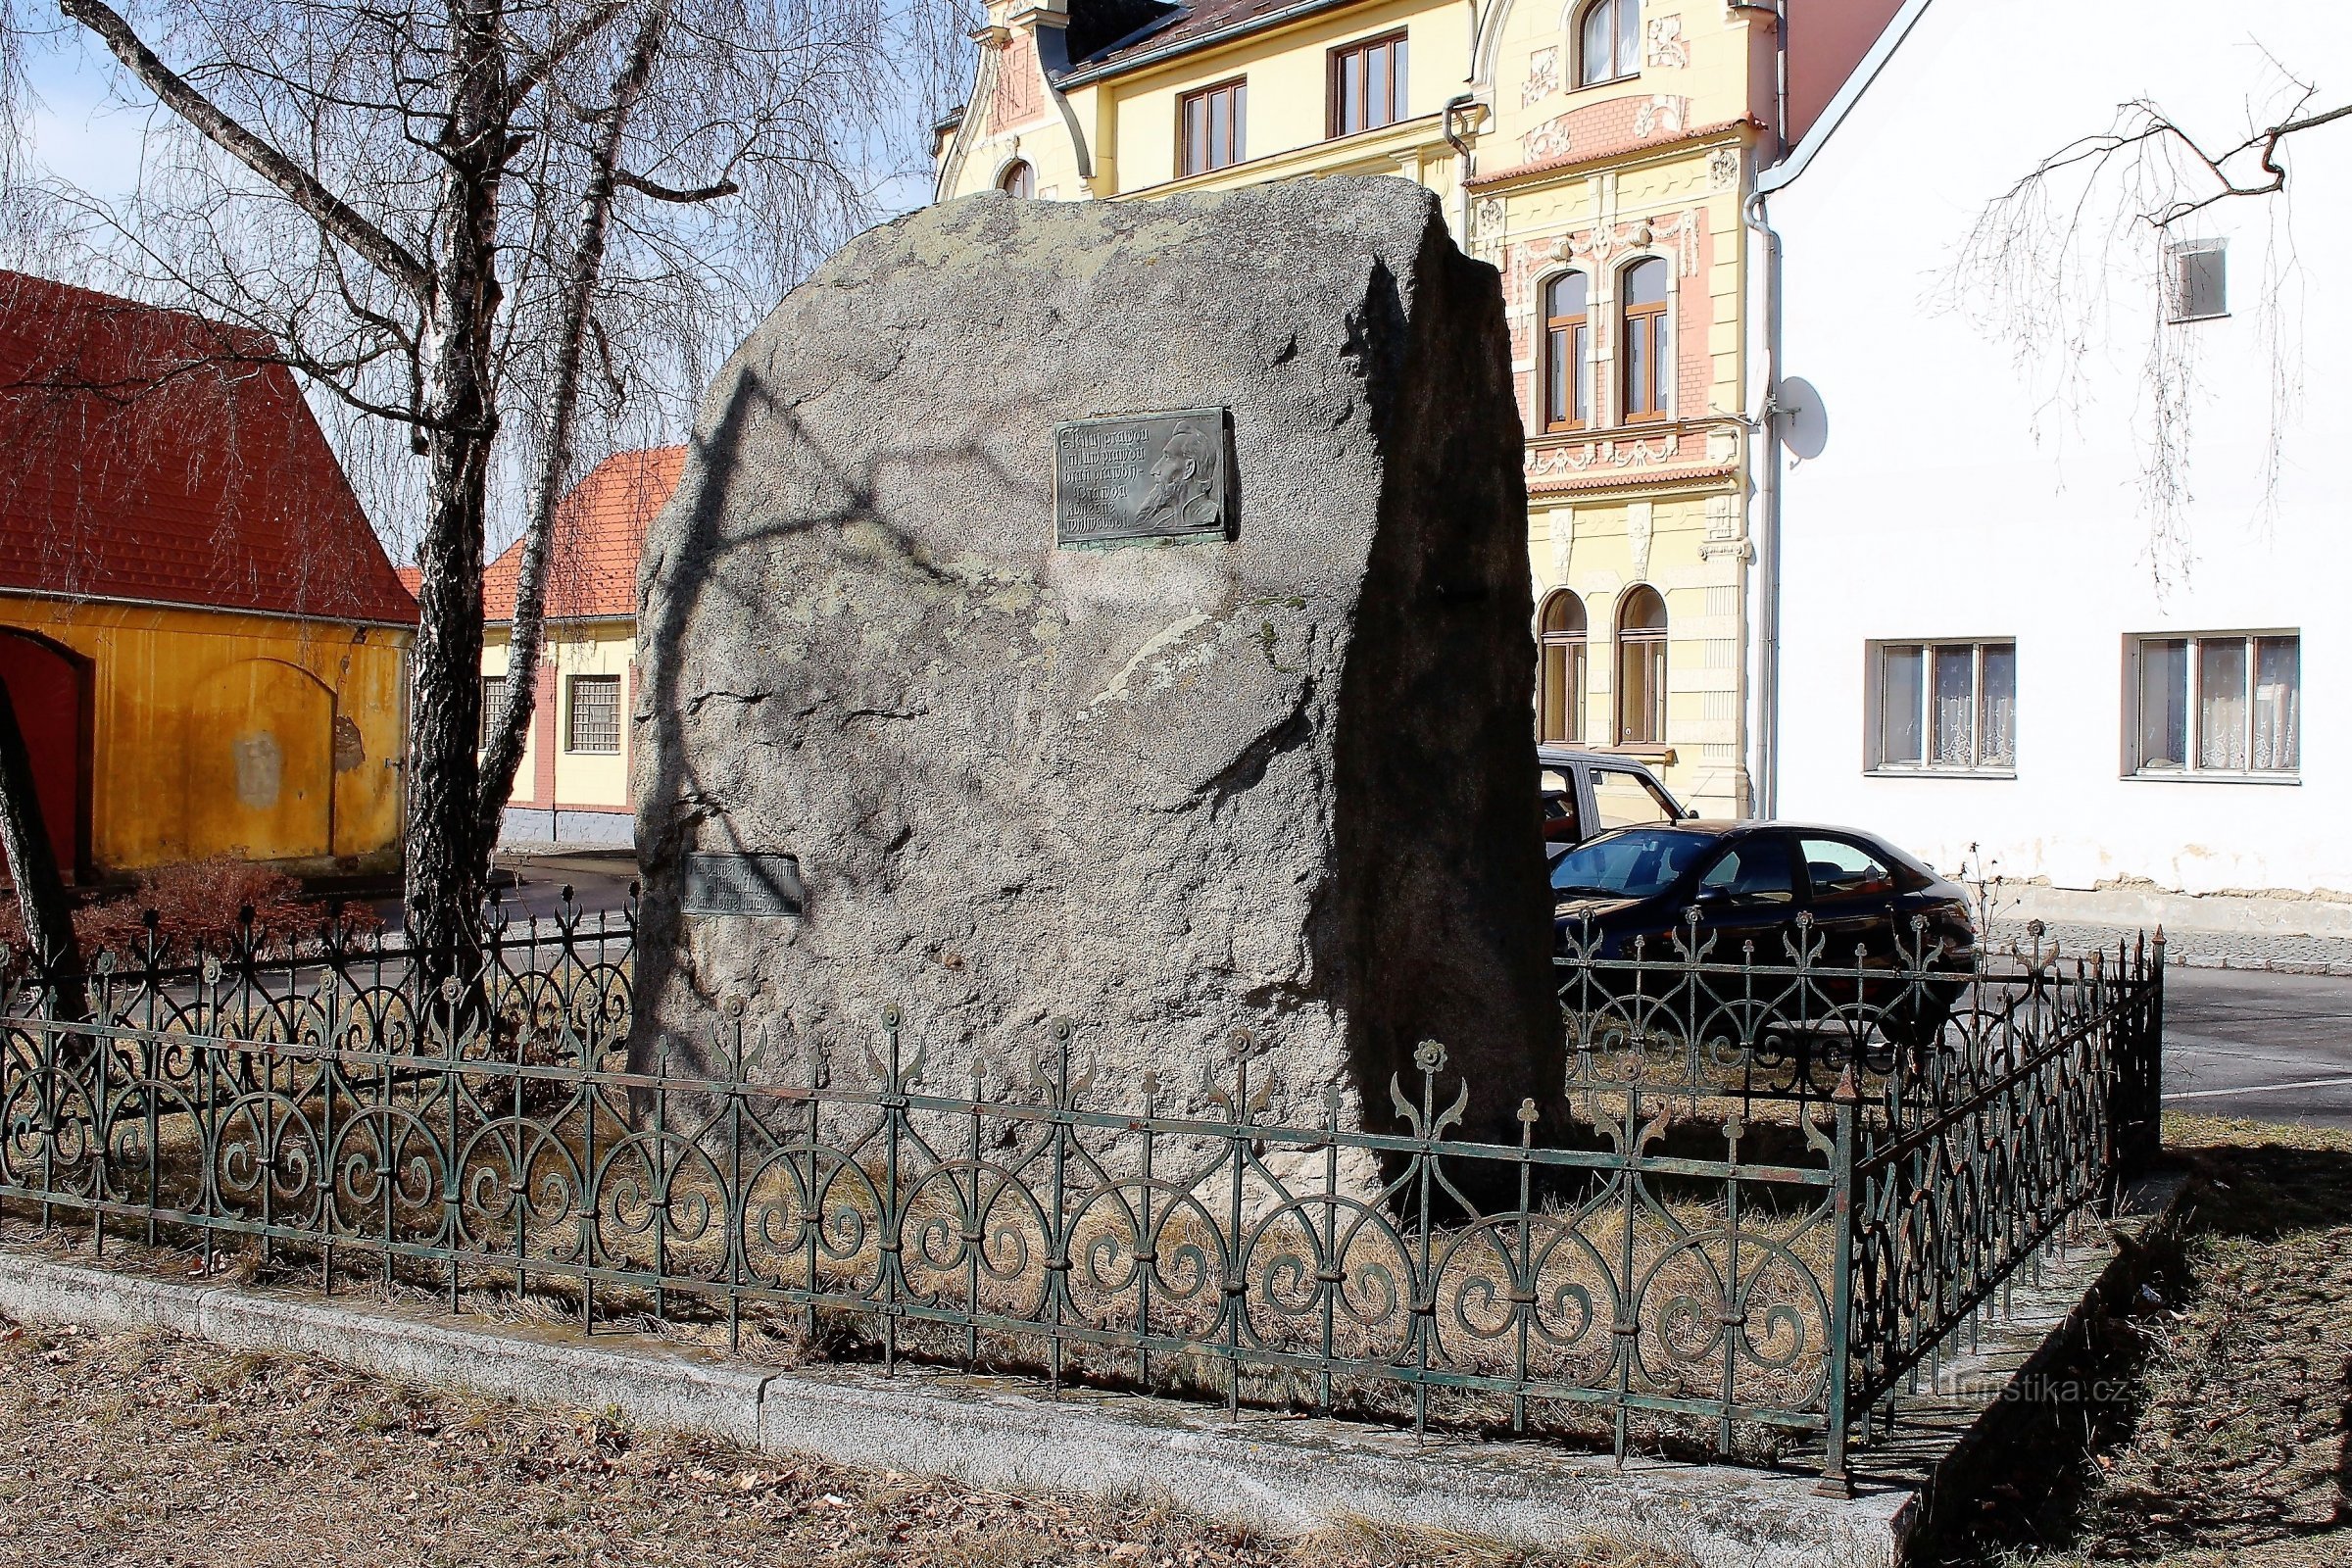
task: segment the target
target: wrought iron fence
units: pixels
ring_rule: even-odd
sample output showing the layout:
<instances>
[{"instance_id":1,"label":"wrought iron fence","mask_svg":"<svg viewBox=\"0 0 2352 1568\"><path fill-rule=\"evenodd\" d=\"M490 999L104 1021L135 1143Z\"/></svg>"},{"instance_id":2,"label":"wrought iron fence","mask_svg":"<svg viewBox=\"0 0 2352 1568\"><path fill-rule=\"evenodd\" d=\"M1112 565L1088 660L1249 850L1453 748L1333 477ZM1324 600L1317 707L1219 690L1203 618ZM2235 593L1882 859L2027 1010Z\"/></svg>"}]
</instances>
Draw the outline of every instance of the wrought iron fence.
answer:
<instances>
[{"instance_id":1,"label":"wrought iron fence","mask_svg":"<svg viewBox=\"0 0 2352 1568\"><path fill-rule=\"evenodd\" d=\"M1559 966L1572 1067L1558 1102L1523 1102L1513 1145L1456 1136L1471 1094L1433 1041L1357 1126L1334 1087L1318 1126L1274 1125L1247 1040L1202 1082L1096 1083L1080 1032L1057 1024L1024 1059L935 1067L919 1024L886 1010L870 1039L817 1051L731 1005L692 1072L630 1033L628 915L491 935L470 964L431 966L375 943L338 942L273 968L245 956L99 968L87 1019L45 1017L37 984L11 1000L0 1057L0 1205L204 1250L240 1237L331 1287L363 1271L390 1285L562 1302L587 1325L651 1315L672 1333L794 1340L806 1353L951 1362L1268 1406L1759 1458L1816 1442L1829 1484L1844 1483L1849 1431L1993 1302L2001 1285L2097 1199L2151 1136L2162 952L1964 963L1922 952L1834 965L1802 927L1782 965L1720 961L1694 931L1622 957L1571 943Z\"/></svg>"}]
</instances>

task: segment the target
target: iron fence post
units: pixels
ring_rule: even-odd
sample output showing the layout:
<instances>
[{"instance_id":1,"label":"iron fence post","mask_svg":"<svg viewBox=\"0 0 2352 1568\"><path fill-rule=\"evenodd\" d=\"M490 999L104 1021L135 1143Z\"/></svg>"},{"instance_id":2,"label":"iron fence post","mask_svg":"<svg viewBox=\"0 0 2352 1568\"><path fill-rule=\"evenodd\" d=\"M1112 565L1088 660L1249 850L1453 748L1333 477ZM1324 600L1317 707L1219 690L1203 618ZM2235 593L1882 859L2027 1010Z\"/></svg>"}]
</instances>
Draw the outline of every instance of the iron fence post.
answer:
<instances>
[{"instance_id":1,"label":"iron fence post","mask_svg":"<svg viewBox=\"0 0 2352 1568\"><path fill-rule=\"evenodd\" d=\"M1833 1095L1835 1126L1832 1159L1834 1231L1831 1281L1832 1297L1825 1394L1826 1460L1816 1491L1826 1496L1851 1496L1853 1492L1847 1461L1847 1415L1852 1307L1853 1234L1856 1221L1853 1188L1853 1155L1859 1092L1850 1065L1843 1070Z\"/></svg>"},{"instance_id":2,"label":"iron fence post","mask_svg":"<svg viewBox=\"0 0 2352 1568\"><path fill-rule=\"evenodd\" d=\"M2144 1123L2135 1155L2152 1162L2160 1155L2162 1145L2162 1104L2166 935L2159 924L2152 940L2149 973L2149 998L2142 1048L2142 1104Z\"/></svg>"}]
</instances>

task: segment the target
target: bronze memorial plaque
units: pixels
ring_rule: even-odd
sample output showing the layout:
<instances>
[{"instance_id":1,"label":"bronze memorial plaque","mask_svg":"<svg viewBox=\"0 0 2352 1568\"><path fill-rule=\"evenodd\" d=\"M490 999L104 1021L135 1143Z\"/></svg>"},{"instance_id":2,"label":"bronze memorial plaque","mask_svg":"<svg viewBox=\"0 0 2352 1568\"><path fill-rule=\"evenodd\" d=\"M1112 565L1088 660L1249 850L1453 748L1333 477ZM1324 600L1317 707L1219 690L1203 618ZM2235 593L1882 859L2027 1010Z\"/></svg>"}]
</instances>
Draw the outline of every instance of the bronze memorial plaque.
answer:
<instances>
[{"instance_id":1,"label":"bronze memorial plaque","mask_svg":"<svg viewBox=\"0 0 2352 1568\"><path fill-rule=\"evenodd\" d=\"M1057 548L1098 548L1157 541L1231 538L1233 515L1230 414L1222 408L1060 422L1055 425L1054 516Z\"/></svg>"},{"instance_id":2,"label":"bronze memorial plaque","mask_svg":"<svg viewBox=\"0 0 2352 1568\"><path fill-rule=\"evenodd\" d=\"M681 901L682 913L704 915L787 916L803 914L806 895L796 855L691 851L685 855Z\"/></svg>"}]
</instances>

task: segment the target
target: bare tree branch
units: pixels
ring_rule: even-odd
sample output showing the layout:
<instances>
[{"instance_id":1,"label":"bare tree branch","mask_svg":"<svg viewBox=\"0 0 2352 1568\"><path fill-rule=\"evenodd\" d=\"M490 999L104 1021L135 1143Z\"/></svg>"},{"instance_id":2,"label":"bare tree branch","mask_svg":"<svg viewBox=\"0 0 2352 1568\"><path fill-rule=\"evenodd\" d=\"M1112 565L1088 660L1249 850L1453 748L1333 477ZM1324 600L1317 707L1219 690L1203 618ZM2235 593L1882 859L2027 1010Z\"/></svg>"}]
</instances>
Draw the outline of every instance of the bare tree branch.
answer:
<instances>
[{"instance_id":1,"label":"bare tree branch","mask_svg":"<svg viewBox=\"0 0 2352 1568\"><path fill-rule=\"evenodd\" d=\"M644 94L671 18L667 0L660 0L645 12L611 95L593 156L579 228L564 287L563 317L548 415L548 431L531 490L528 520L518 567L502 706L493 723L481 765L479 840L485 857L497 838L528 737L544 642L548 568L562 489L573 462L573 442L584 355L605 260L611 211L621 176L616 172L628 122Z\"/></svg>"},{"instance_id":2,"label":"bare tree branch","mask_svg":"<svg viewBox=\"0 0 2352 1568\"><path fill-rule=\"evenodd\" d=\"M1983 209L1941 281L1947 305L1977 318L2034 379L2047 377L2048 395L2035 409L2037 435L2054 413L2078 419L2089 399L2088 368L2100 362L2114 303L2139 296L2146 300L2136 406L2140 504L2148 530L2148 564L2160 594L2187 573L2195 557L2189 534L2191 434L2198 390L2193 336L2177 318L2170 247L2188 220L2225 203L2285 199L2289 191L2288 147L2293 138L2352 117L2352 104L2313 111L2319 88L2271 62L2275 108L2260 126L2232 140L2199 136L2151 99L2122 103L2107 130L2071 141L2045 157ZM2295 379L2284 359L2297 336L2279 327L2280 280L2274 260L2257 297L2266 352L2272 354L2272 425L2262 485L2265 509L2276 494L2283 452L2280 430Z\"/></svg>"},{"instance_id":3,"label":"bare tree branch","mask_svg":"<svg viewBox=\"0 0 2352 1568\"><path fill-rule=\"evenodd\" d=\"M739 194L742 187L732 179L725 179L695 189L676 189L628 172L616 172L612 177L614 184L662 202L684 205L708 202Z\"/></svg>"},{"instance_id":4,"label":"bare tree branch","mask_svg":"<svg viewBox=\"0 0 2352 1568\"><path fill-rule=\"evenodd\" d=\"M60 0L61 14L90 30L171 110L293 201L343 243L351 247L415 295L421 297L431 288L431 274L423 264L284 155L226 115L153 53L121 15L99 0Z\"/></svg>"}]
</instances>

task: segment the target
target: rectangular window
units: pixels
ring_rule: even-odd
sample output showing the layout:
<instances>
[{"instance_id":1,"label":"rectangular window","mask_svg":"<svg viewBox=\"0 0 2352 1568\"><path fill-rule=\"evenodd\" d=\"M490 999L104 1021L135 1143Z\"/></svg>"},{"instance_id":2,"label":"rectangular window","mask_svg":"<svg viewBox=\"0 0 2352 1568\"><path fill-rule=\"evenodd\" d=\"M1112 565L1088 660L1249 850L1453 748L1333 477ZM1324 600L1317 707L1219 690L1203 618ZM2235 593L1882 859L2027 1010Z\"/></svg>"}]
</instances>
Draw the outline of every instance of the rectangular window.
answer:
<instances>
[{"instance_id":1,"label":"rectangular window","mask_svg":"<svg viewBox=\"0 0 2352 1568\"><path fill-rule=\"evenodd\" d=\"M1666 733L1666 667L1667 644L1663 637L1634 637L1621 634L1618 652L1618 743L1622 745L1663 745Z\"/></svg>"},{"instance_id":2,"label":"rectangular window","mask_svg":"<svg viewBox=\"0 0 2352 1568\"><path fill-rule=\"evenodd\" d=\"M2225 241L2199 240L2171 244L2166 249L2169 318L2178 322L2228 316Z\"/></svg>"},{"instance_id":3,"label":"rectangular window","mask_svg":"<svg viewBox=\"0 0 2352 1568\"><path fill-rule=\"evenodd\" d=\"M1179 97L1180 145L1179 177L1224 169L1245 160L1246 80L1236 79Z\"/></svg>"},{"instance_id":4,"label":"rectangular window","mask_svg":"<svg viewBox=\"0 0 2352 1568\"><path fill-rule=\"evenodd\" d=\"M2015 771L2016 656L2014 642L1876 643L1870 646L1875 698L1869 764L1873 770L2005 774Z\"/></svg>"},{"instance_id":5,"label":"rectangular window","mask_svg":"<svg viewBox=\"0 0 2352 1568\"><path fill-rule=\"evenodd\" d=\"M1407 37L1402 30L1336 49L1330 53L1329 87L1329 136L1338 137L1392 124L1407 118L1406 69Z\"/></svg>"},{"instance_id":6,"label":"rectangular window","mask_svg":"<svg viewBox=\"0 0 2352 1568\"><path fill-rule=\"evenodd\" d=\"M2299 635L2291 633L2228 633L2131 638L2128 648L2128 771L2142 776L2294 774L2299 768L2300 696Z\"/></svg>"},{"instance_id":7,"label":"rectangular window","mask_svg":"<svg viewBox=\"0 0 2352 1568\"><path fill-rule=\"evenodd\" d=\"M620 677L616 675L578 675L568 678L569 706L566 749L572 753L616 754L620 752Z\"/></svg>"},{"instance_id":8,"label":"rectangular window","mask_svg":"<svg viewBox=\"0 0 2352 1568\"><path fill-rule=\"evenodd\" d=\"M507 679L501 675L481 678L480 735L477 745L478 749L486 750L491 737L492 728L504 700Z\"/></svg>"}]
</instances>

